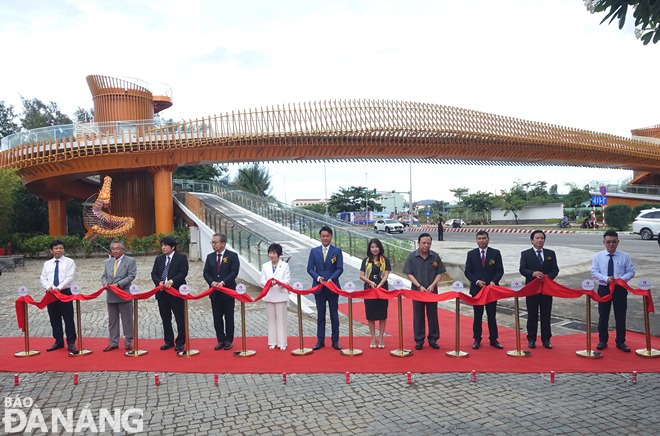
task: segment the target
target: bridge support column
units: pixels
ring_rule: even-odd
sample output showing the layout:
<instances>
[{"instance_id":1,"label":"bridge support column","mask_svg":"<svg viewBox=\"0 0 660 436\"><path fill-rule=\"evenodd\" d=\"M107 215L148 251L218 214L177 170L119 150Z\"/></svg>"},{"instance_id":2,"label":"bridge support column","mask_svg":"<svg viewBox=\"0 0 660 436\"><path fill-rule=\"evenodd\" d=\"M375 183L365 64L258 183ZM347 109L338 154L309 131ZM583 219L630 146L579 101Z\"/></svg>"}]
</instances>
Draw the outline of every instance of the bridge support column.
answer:
<instances>
[{"instance_id":1,"label":"bridge support column","mask_svg":"<svg viewBox=\"0 0 660 436\"><path fill-rule=\"evenodd\" d=\"M153 173L154 181L154 207L155 213L156 233L168 233L174 230L173 208L172 189L172 172L176 169L177 165L150 167L149 172Z\"/></svg>"},{"instance_id":2,"label":"bridge support column","mask_svg":"<svg viewBox=\"0 0 660 436\"><path fill-rule=\"evenodd\" d=\"M57 194L43 194L39 196L48 202L49 230L49 234L52 236L63 236L67 234L66 217L66 202L72 200L72 198L68 196Z\"/></svg>"}]
</instances>

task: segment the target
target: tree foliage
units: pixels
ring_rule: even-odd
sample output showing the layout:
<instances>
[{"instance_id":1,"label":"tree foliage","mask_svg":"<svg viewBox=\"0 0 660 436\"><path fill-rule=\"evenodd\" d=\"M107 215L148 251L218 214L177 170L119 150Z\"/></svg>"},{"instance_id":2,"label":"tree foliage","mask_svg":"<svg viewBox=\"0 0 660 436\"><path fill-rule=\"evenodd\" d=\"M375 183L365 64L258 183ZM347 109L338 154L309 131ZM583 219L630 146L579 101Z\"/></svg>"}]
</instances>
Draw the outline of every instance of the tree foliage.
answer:
<instances>
[{"instance_id":1,"label":"tree foliage","mask_svg":"<svg viewBox=\"0 0 660 436\"><path fill-rule=\"evenodd\" d=\"M602 19L601 24L609 19L609 24L618 18L619 26L619 30L623 28L628 16L628 7L632 8L636 27L635 34L637 38L642 40L643 44L647 46L652 40L655 45L660 39L660 2L657 0L584 0L585 5L590 13L601 13L606 12L606 16Z\"/></svg>"},{"instance_id":2,"label":"tree foliage","mask_svg":"<svg viewBox=\"0 0 660 436\"><path fill-rule=\"evenodd\" d=\"M20 129L19 125L15 122L17 115L15 114L13 105L5 106L5 101L0 101L0 137L4 137L10 135L19 131Z\"/></svg>"},{"instance_id":3,"label":"tree foliage","mask_svg":"<svg viewBox=\"0 0 660 436\"><path fill-rule=\"evenodd\" d=\"M202 181L221 181L223 178L223 174L227 173L228 169L226 165L220 165L216 164L210 165L199 164L201 165L187 166L179 166L173 173L173 178L176 179L195 180ZM226 174L224 177L226 181Z\"/></svg>"},{"instance_id":4,"label":"tree foliage","mask_svg":"<svg viewBox=\"0 0 660 436\"><path fill-rule=\"evenodd\" d=\"M636 206L632 209L632 218L636 218L638 214L644 210L655 208L660 208L660 204L656 203L643 203ZM609 214L609 208L608 206L607 211Z\"/></svg>"},{"instance_id":5,"label":"tree foliage","mask_svg":"<svg viewBox=\"0 0 660 436\"><path fill-rule=\"evenodd\" d=\"M12 223L12 216L14 199L15 193L21 184L20 178L17 173L17 170L13 168L0 169L0 235L0 239L4 239L11 229Z\"/></svg>"},{"instance_id":6,"label":"tree foliage","mask_svg":"<svg viewBox=\"0 0 660 436\"><path fill-rule=\"evenodd\" d=\"M324 215L325 215L326 209L326 205L321 203L316 203L318 204L312 204L305 206L301 207L304 209L317 213Z\"/></svg>"},{"instance_id":7,"label":"tree foliage","mask_svg":"<svg viewBox=\"0 0 660 436\"><path fill-rule=\"evenodd\" d=\"M339 187L339 192L332 194L328 202L330 213L333 215L340 212L350 212L365 211L365 201L368 201L368 207L370 211L383 211L383 206L373 200L379 196L373 194L373 191L369 191L365 187L359 186L352 186L348 188Z\"/></svg>"},{"instance_id":8,"label":"tree foliage","mask_svg":"<svg viewBox=\"0 0 660 436\"><path fill-rule=\"evenodd\" d=\"M469 188L457 188L455 189L450 189L449 191L453 193L456 198L458 199L458 203L460 204L463 197L469 193Z\"/></svg>"},{"instance_id":9,"label":"tree foliage","mask_svg":"<svg viewBox=\"0 0 660 436\"><path fill-rule=\"evenodd\" d=\"M605 220L607 225L618 230L623 231L627 230L629 226L632 209L629 205L625 204L616 204L607 207L606 209Z\"/></svg>"},{"instance_id":10,"label":"tree foliage","mask_svg":"<svg viewBox=\"0 0 660 436\"><path fill-rule=\"evenodd\" d=\"M94 109L90 108L89 110L79 107L74 111L73 118L77 123L89 123L94 122Z\"/></svg>"},{"instance_id":11,"label":"tree foliage","mask_svg":"<svg viewBox=\"0 0 660 436\"><path fill-rule=\"evenodd\" d=\"M256 195L264 197L269 196L272 189L270 185L271 181L271 176L267 168L256 162L239 169L236 177L233 182L234 187Z\"/></svg>"},{"instance_id":12,"label":"tree foliage","mask_svg":"<svg viewBox=\"0 0 660 436\"><path fill-rule=\"evenodd\" d=\"M590 186L586 185L579 189L575 183L565 183L565 185L571 188L568 194L564 197L563 202L566 207L576 208L580 206L580 204L591 199L591 195L589 193L589 187Z\"/></svg>"},{"instance_id":13,"label":"tree foliage","mask_svg":"<svg viewBox=\"0 0 660 436\"><path fill-rule=\"evenodd\" d=\"M522 210L522 208L525 204L525 200L519 196L515 193L511 191L501 190L502 207L504 212L504 216L506 216L510 213L513 213L515 219L515 223L518 224L519 220L516 212Z\"/></svg>"},{"instance_id":14,"label":"tree foliage","mask_svg":"<svg viewBox=\"0 0 660 436\"><path fill-rule=\"evenodd\" d=\"M53 102L46 104L37 98L29 99L21 97L24 110L20 119L23 130L29 130L43 127L70 124L74 122L65 114L61 112L57 104Z\"/></svg>"},{"instance_id":15,"label":"tree foliage","mask_svg":"<svg viewBox=\"0 0 660 436\"><path fill-rule=\"evenodd\" d=\"M486 214L491 208L494 200L493 196L490 192L478 191L475 193L466 195L463 199L464 205L469 208L472 212L481 213L483 218L484 223L487 221Z\"/></svg>"}]
</instances>

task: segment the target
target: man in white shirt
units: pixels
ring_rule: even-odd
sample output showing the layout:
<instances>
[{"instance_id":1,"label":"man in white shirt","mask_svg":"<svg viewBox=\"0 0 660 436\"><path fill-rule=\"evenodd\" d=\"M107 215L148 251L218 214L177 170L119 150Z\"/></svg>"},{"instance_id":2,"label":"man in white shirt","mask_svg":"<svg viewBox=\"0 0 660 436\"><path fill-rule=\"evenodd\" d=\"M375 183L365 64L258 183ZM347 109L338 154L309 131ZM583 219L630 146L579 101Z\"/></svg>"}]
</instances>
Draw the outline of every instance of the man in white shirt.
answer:
<instances>
[{"instance_id":1,"label":"man in white shirt","mask_svg":"<svg viewBox=\"0 0 660 436\"><path fill-rule=\"evenodd\" d=\"M55 290L59 290L62 294L71 295L70 289L76 268L75 263L72 259L64 256L65 246L61 240L53 240L48 246L53 258L45 262L43 266L40 281L42 286L46 291ZM75 328L73 302L63 302L58 300L51 303L47 306L54 339L55 343L46 351L53 351L64 347L64 334L62 326L62 320L64 322L68 347L69 352L76 352L75 342L77 338Z\"/></svg>"},{"instance_id":2,"label":"man in white shirt","mask_svg":"<svg viewBox=\"0 0 660 436\"><path fill-rule=\"evenodd\" d=\"M634 267L628 254L617 250L619 241L617 232L609 230L604 233L604 245L607 249L596 254L593 258L591 272L594 279L598 281L598 296L604 296L610 294L609 284L616 279L621 279L627 282L633 278L635 274ZM608 325L611 306L614 305L614 312L616 328L616 347L625 352L630 352L630 348L625 344L627 301L627 290L617 285L613 292L611 301L603 303L598 303L599 311L599 319L598 326L599 336L598 351L607 348L608 336Z\"/></svg>"}]
</instances>

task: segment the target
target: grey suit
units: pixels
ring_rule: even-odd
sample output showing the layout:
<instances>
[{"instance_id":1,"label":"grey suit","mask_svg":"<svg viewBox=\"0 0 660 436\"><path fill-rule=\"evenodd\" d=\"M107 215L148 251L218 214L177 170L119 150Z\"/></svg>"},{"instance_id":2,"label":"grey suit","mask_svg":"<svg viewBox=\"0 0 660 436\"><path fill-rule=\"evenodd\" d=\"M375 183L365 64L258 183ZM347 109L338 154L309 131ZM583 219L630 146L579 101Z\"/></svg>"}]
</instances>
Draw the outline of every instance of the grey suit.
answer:
<instances>
[{"instance_id":1,"label":"grey suit","mask_svg":"<svg viewBox=\"0 0 660 436\"><path fill-rule=\"evenodd\" d=\"M124 300L119 297L112 290L106 290L106 298L108 313L109 341L111 346L118 346L120 337L119 322L120 317L125 338L124 342L126 346L132 345L134 332L133 323L133 302ZM102 279L102 284L106 283L111 284L117 283L119 288L128 292L131 285L137 273L136 259L123 255L119 264L116 274L113 274L115 259L111 257L105 261L105 267Z\"/></svg>"}]
</instances>

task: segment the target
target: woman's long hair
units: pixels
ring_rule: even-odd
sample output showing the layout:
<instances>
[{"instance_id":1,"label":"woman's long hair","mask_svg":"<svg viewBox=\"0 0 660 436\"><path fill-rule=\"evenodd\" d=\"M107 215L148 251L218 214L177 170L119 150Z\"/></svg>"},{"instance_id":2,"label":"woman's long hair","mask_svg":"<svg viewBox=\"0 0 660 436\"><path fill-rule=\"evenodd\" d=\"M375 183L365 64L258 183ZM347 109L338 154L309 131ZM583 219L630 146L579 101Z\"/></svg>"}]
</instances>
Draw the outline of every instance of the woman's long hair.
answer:
<instances>
[{"instance_id":1,"label":"woman's long hair","mask_svg":"<svg viewBox=\"0 0 660 436\"><path fill-rule=\"evenodd\" d=\"M380 240L376 238L373 238L368 242L367 247L367 258L373 260L371 261L376 261L381 257L379 256L384 256L384 249L382 244ZM372 244L376 244L379 249L379 253L375 258L371 252L371 246Z\"/></svg>"}]
</instances>

